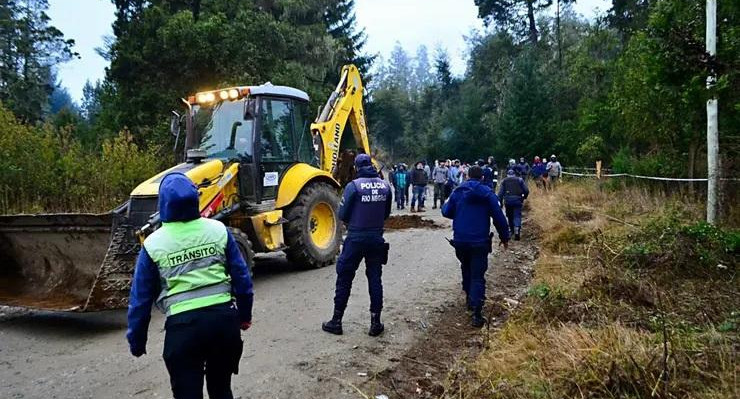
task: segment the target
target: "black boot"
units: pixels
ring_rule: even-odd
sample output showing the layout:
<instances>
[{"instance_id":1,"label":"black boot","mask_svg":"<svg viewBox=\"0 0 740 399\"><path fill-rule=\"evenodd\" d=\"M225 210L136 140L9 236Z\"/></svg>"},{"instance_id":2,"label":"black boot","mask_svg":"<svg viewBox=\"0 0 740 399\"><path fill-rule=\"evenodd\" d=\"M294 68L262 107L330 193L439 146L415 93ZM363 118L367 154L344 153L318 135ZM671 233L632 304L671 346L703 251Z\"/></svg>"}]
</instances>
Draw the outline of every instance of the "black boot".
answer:
<instances>
[{"instance_id":1,"label":"black boot","mask_svg":"<svg viewBox=\"0 0 740 399\"><path fill-rule=\"evenodd\" d=\"M371 323L370 328L368 333L369 335L374 337L380 335L384 330L384 325L380 320L380 313L371 313Z\"/></svg>"},{"instance_id":2,"label":"black boot","mask_svg":"<svg viewBox=\"0 0 740 399\"><path fill-rule=\"evenodd\" d=\"M473 311L473 307L469 297L467 295L466 298L466 307L467 311Z\"/></svg>"},{"instance_id":3,"label":"black boot","mask_svg":"<svg viewBox=\"0 0 740 399\"><path fill-rule=\"evenodd\" d=\"M322 330L332 334L339 335L343 335L342 322L343 312L335 311L332 320L322 323Z\"/></svg>"},{"instance_id":4,"label":"black boot","mask_svg":"<svg viewBox=\"0 0 740 399\"><path fill-rule=\"evenodd\" d=\"M471 325L476 328L480 328L484 326L485 325L487 321L485 317L483 317L482 312L482 307L476 307L473 311L472 320Z\"/></svg>"},{"instance_id":5,"label":"black boot","mask_svg":"<svg viewBox=\"0 0 740 399\"><path fill-rule=\"evenodd\" d=\"M519 241L521 237L521 227L517 227L515 231L514 238L515 241Z\"/></svg>"}]
</instances>

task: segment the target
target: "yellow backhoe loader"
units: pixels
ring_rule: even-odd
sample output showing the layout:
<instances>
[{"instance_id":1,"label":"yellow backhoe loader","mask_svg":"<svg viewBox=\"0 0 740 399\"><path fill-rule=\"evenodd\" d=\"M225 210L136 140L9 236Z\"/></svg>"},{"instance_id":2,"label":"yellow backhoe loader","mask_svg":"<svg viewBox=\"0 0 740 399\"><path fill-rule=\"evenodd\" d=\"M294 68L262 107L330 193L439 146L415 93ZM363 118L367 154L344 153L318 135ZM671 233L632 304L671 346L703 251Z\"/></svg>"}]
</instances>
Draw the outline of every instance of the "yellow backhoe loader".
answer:
<instances>
[{"instance_id":1,"label":"yellow backhoe loader","mask_svg":"<svg viewBox=\"0 0 740 399\"><path fill-rule=\"evenodd\" d=\"M185 132L184 149L185 161L146 180L132 191L126 203L107 214L0 215L0 305L67 311L93 311L126 307L134 263L143 238L159 227L157 194L160 180L168 173L178 171L187 175L199 188L201 216L222 220L231 230L250 266L255 252L284 251L290 261L302 268L319 268L333 263L339 250L341 234L337 213L342 182L338 175L340 162L352 162L342 152L370 152L363 105L363 85L356 66L346 65L342 70L339 84L309 129L307 121L309 96L299 89L269 85L235 87L199 93L184 100L184 112L173 112L172 126L176 151L182 126ZM343 134L348 120L351 124L352 136Z\"/></svg>"}]
</instances>

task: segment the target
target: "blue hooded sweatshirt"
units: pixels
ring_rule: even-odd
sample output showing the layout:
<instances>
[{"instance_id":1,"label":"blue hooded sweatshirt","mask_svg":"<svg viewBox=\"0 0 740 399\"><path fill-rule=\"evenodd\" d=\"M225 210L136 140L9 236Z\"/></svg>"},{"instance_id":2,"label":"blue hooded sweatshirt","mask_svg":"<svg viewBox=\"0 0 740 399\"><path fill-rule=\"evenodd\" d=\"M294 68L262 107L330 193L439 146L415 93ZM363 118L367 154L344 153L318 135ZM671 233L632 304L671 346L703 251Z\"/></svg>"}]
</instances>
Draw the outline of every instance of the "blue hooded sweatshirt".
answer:
<instances>
[{"instance_id":1,"label":"blue hooded sweatshirt","mask_svg":"<svg viewBox=\"0 0 740 399\"><path fill-rule=\"evenodd\" d=\"M509 241L509 232L506 218L500 207L498 198L490 187L478 180L467 180L454 190L447 202L442 206L442 216L453 220L453 236L456 243L472 244L476 245L481 244L487 245L490 232L491 220L492 218L500 239L505 242Z\"/></svg>"},{"instance_id":2,"label":"blue hooded sweatshirt","mask_svg":"<svg viewBox=\"0 0 740 399\"><path fill-rule=\"evenodd\" d=\"M148 328L152 306L160 292L160 276L158 267L142 245L135 267L134 277L130 294L128 310L128 323L127 338L132 351L142 353L146 345ZM200 218L198 191L196 187L188 177L181 173L172 173L167 175L162 179L159 189L159 203L160 221L165 222L189 221ZM226 272L231 278L232 293L235 297L241 322L251 322L251 317L253 298L253 285L247 266L231 233L227 231L226 264Z\"/></svg>"}]
</instances>

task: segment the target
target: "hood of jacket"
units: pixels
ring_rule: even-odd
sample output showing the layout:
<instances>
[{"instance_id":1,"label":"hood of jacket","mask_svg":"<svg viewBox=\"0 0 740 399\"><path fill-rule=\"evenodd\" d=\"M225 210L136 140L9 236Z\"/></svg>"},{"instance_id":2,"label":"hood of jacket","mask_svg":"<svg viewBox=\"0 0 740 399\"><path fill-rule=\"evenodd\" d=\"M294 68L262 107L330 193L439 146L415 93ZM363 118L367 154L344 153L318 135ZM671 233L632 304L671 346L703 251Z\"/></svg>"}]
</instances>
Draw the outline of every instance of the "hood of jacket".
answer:
<instances>
[{"instance_id":1,"label":"hood of jacket","mask_svg":"<svg viewBox=\"0 0 740 399\"><path fill-rule=\"evenodd\" d=\"M173 222L194 220L200 218L199 207L199 197L197 188L191 180L185 175L181 173L172 173L165 176L160 183L159 192L159 206L160 220L163 222Z\"/></svg>"},{"instance_id":2,"label":"hood of jacket","mask_svg":"<svg viewBox=\"0 0 740 399\"><path fill-rule=\"evenodd\" d=\"M380 176L373 165L367 165L357 168L356 178L375 178Z\"/></svg>"},{"instance_id":3,"label":"hood of jacket","mask_svg":"<svg viewBox=\"0 0 740 399\"><path fill-rule=\"evenodd\" d=\"M468 180L464 182L456 189L460 194L466 202L476 203L479 202L486 202L488 197L494 193L489 186L482 184L482 181L476 180Z\"/></svg>"}]
</instances>

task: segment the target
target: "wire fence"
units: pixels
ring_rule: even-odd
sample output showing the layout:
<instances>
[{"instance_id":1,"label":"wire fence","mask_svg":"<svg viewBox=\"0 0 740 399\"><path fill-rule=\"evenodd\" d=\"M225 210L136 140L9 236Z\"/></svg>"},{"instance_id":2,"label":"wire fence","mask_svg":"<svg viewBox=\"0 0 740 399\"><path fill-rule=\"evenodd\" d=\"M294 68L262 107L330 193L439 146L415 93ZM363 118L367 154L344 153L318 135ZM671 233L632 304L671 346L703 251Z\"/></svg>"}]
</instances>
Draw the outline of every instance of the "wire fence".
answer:
<instances>
[{"instance_id":1,"label":"wire fence","mask_svg":"<svg viewBox=\"0 0 740 399\"><path fill-rule=\"evenodd\" d=\"M618 188L636 187L652 194L671 196L675 195L702 203L706 200L708 178L680 178L657 176L649 176L626 173L613 173L608 169L601 169L601 173L597 175L597 168L576 168L570 167L564 169L562 173L564 178L582 180L591 180L598 184L605 189ZM733 225L740 223L740 209L737 205L740 188L740 178L728 177L721 177L720 182L720 217Z\"/></svg>"}]
</instances>

